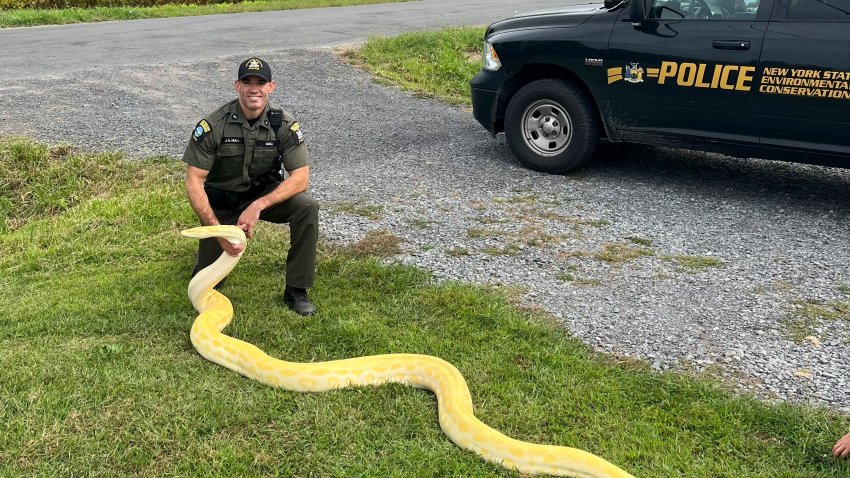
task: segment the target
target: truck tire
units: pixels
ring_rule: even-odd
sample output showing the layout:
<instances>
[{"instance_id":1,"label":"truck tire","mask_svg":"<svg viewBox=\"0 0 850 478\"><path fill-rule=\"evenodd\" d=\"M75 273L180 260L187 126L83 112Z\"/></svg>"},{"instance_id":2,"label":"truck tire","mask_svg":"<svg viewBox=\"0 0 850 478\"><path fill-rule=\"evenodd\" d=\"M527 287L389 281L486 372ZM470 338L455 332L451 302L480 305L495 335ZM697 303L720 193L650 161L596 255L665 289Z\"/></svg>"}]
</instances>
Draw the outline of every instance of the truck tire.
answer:
<instances>
[{"instance_id":1,"label":"truck tire","mask_svg":"<svg viewBox=\"0 0 850 478\"><path fill-rule=\"evenodd\" d=\"M567 81L552 79L544 79L529 83L519 90L510 101L505 114L504 127L508 147L521 163L532 170L556 174L567 173L585 164L594 154L599 138L599 126L592 103L585 92Z\"/></svg>"}]
</instances>

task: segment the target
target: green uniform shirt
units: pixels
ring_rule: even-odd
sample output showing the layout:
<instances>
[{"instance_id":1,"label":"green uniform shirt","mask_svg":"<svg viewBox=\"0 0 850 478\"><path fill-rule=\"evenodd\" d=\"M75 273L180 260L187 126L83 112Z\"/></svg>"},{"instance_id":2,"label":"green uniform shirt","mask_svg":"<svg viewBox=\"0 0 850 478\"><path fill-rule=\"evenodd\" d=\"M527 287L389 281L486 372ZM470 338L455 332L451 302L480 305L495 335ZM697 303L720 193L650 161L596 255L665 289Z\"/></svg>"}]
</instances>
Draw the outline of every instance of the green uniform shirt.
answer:
<instances>
[{"instance_id":1,"label":"green uniform shirt","mask_svg":"<svg viewBox=\"0 0 850 478\"><path fill-rule=\"evenodd\" d=\"M227 191L243 192L251 189L251 180L273 170L275 157L280 153L284 170L291 171L306 166L308 161L307 148L298 122L288 112L283 112L283 121L276 138L268 117L270 104L252 127L245 118L238 101L234 99L206 117L196 126L182 158L187 164L209 171L205 184L214 188Z\"/></svg>"}]
</instances>

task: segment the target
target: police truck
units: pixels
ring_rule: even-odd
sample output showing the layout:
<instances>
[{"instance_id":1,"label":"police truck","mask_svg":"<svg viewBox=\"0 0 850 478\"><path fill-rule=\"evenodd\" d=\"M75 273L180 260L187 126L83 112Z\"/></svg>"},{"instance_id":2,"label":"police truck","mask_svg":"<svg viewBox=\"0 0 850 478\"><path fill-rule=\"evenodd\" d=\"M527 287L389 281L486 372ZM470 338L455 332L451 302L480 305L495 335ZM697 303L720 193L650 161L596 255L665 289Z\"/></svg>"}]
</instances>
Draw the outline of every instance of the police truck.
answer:
<instances>
[{"instance_id":1,"label":"police truck","mask_svg":"<svg viewBox=\"0 0 850 478\"><path fill-rule=\"evenodd\" d=\"M591 160L600 141L641 143L715 152L733 156L767 158L850 168L850 0L605 0L605 5L580 5L516 16L490 25L485 33L483 69L470 81L474 116L492 135L503 131L510 150L522 164L536 171L565 174Z\"/></svg>"}]
</instances>

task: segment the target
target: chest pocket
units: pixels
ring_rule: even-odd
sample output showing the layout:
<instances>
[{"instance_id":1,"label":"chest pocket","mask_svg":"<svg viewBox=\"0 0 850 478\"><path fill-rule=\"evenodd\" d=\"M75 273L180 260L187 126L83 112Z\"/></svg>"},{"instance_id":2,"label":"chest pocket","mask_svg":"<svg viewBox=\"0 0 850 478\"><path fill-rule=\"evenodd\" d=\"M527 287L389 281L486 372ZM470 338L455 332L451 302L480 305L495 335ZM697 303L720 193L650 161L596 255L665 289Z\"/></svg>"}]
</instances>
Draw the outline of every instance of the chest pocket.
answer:
<instances>
[{"instance_id":1,"label":"chest pocket","mask_svg":"<svg viewBox=\"0 0 850 478\"><path fill-rule=\"evenodd\" d=\"M253 154L253 159L249 173L252 178L269 172L274 169L274 159L279 155L278 145L278 141L257 141Z\"/></svg>"},{"instance_id":2,"label":"chest pocket","mask_svg":"<svg viewBox=\"0 0 850 478\"><path fill-rule=\"evenodd\" d=\"M225 181L242 178L242 173L245 154L245 149L244 144L221 144L218 149L216 160L216 166L212 169L217 173L215 178L208 178L215 181Z\"/></svg>"}]
</instances>

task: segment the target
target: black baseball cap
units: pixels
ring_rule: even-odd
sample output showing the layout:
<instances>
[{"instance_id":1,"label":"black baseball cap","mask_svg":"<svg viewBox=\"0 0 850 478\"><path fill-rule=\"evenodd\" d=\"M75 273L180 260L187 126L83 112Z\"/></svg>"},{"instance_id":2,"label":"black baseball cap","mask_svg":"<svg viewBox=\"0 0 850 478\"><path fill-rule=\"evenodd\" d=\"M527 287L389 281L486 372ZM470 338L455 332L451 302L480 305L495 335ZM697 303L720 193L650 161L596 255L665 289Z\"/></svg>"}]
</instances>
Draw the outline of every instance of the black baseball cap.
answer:
<instances>
[{"instance_id":1,"label":"black baseball cap","mask_svg":"<svg viewBox=\"0 0 850 478\"><path fill-rule=\"evenodd\" d=\"M252 57L242 62L239 67L237 80L241 80L250 76L256 76L263 79L267 82L272 81L272 72L267 62L258 58Z\"/></svg>"}]
</instances>

